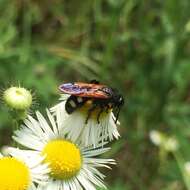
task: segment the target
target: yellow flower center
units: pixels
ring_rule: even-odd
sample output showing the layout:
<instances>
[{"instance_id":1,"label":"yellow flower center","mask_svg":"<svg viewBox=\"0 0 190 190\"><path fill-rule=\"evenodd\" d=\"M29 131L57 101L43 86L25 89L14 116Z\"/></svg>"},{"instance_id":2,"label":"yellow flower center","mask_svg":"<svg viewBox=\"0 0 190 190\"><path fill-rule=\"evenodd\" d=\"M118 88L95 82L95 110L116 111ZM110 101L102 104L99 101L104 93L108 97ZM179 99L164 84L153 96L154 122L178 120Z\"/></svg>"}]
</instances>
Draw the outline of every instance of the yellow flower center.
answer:
<instances>
[{"instance_id":1,"label":"yellow flower center","mask_svg":"<svg viewBox=\"0 0 190 190\"><path fill-rule=\"evenodd\" d=\"M29 187L31 182L30 173L28 167L22 162L14 158L8 157L2 157L4 158L0 158L0 189L3 190L27 190Z\"/></svg>"},{"instance_id":2,"label":"yellow flower center","mask_svg":"<svg viewBox=\"0 0 190 190\"><path fill-rule=\"evenodd\" d=\"M54 141L50 141L44 148L42 153L46 156L45 161L47 163L49 163L51 171L51 176L55 178L56 179L69 179L73 177L74 176L76 176L79 171L81 167L82 161L80 151L76 145L68 141L64 140L52 140Z\"/></svg>"}]
</instances>

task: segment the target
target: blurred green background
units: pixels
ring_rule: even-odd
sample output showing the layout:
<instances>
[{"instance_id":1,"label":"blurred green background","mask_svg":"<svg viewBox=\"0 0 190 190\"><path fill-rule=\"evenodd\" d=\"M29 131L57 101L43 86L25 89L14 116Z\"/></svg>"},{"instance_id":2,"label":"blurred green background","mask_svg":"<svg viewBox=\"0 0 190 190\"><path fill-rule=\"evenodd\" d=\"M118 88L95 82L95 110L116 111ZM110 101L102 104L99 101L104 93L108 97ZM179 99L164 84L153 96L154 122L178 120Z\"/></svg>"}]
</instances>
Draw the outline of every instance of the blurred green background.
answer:
<instances>
[{"instance_id":1,"label":"blurred green background","mask_svg":"<svg viewBox=\"0 0 190 190\"><path fill-rule=\"evenodd\" d=\"M112 149L107 156L115 158L118 164L114 166L112 171L105 171L107 176L106 181L109 190L177 190L190 189L190 176L184 169L184 163L190 160L190 25L190 0L85 0L81 1L71 0L0 0L0 85L2 91L11 85L16 85L20 84L34 92L36 101L33 110L39 109L44 113L44 108L49 107L58 102L59 94L57 87L61 83L71 81L88 81L92 79L96 79L110 86L116 87L124 96L126 102L120 116L121 125L119 129L122 137L118 141L111 144ZM166 152L152 144L148 135L152 129L161 131L165 135L175 137L179 144L178 150L174 152ZM0 142L1 146L9 144L11 136L11 118L2 102L0 108Z\"/></svg>"}]
</instances>

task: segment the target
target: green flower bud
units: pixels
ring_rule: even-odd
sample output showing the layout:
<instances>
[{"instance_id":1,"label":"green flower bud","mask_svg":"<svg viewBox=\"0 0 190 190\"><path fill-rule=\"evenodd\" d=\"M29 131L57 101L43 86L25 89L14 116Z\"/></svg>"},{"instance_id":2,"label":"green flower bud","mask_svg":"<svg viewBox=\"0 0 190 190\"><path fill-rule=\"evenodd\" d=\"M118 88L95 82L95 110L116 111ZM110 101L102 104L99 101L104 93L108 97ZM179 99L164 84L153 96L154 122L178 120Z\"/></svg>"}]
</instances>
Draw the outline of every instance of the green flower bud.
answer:
<instances>
[{"instance_id":1,"label":"green flower bud","mask_svg":"<svg viewBox=\"0 0 190 190\"><path fill-rule=\"evenodd\" d=\"M184 167L185 171L188 176L190 176L190 162L188 161L189 162L185 162Z\"/></svg>"},{"instance_id":2,"label":"green flower bud","mask_svg":"<svg viewBox=\"0 0 190 190\"><path fill-rule=\"evenodd\" d=\"M164 135L163 137L162 133L158 132L160 131L152 130L150 133L150 139L153 143L154 144L157 146L161 146L159 145L162 144L164 140Z\"/></svg>"},{"instance_id":3,"label":"green flower bud","mask_svg":"<svg viewBox=\"0 0 190 190\"><path fill-rule=\"evenodd\" d=\"M157 146L158 146L164 150L164 151L168 152L172 152L177 150L179 146L177 139L173 137L170 137L158 131L154 130L153 129L150 133L150 139L153 143L154 144Z\"/></svg>"},{"instance_id":4,"label":"green flower bud","mask_svg":"<svg viewBox=\"0 0 190 190\"><path fill-rule=\"evenodd\" d=\"M164 147L166 151L172 152L177 150L179 146L178 141L173 137L169 137L168 139L167 137L165 144L164 142Z\"/></svg>"},{"instance_id":5,"label":"green flower bud","mask_svg":"<svg viewBox=\"0 0 190 190\"><path fill-rule=\"evenodd\" d=\"M3 95L3 99L6 104L11 108L17 110L25 110L29 108L31 106L32 102L32 97L31 92L24 88L18 87L11 87L4 91Z\"/></svg>"}]
</instances>

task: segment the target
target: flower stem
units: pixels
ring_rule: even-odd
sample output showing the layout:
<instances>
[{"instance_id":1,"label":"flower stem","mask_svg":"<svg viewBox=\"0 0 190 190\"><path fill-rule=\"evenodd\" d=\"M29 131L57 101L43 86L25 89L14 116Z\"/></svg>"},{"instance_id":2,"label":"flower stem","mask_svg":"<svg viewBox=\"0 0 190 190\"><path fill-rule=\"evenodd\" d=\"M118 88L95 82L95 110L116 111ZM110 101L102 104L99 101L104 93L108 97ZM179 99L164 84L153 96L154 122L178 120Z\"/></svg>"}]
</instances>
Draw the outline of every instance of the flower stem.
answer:
<instances>
[{"instance_id":1,"label":"flower stem","mask_svg":"<svg viewBox=\"0 0 190 190\"><path fill-rule=\"evenodd\" d=\"M185 161L184 160L179 152L175 151L174 150L173 154L175 158L179 168L181 172L184 183L187 189L190 190L190 181L186 173L185 174L184 165Z\"/></svg>"}]
</instances>

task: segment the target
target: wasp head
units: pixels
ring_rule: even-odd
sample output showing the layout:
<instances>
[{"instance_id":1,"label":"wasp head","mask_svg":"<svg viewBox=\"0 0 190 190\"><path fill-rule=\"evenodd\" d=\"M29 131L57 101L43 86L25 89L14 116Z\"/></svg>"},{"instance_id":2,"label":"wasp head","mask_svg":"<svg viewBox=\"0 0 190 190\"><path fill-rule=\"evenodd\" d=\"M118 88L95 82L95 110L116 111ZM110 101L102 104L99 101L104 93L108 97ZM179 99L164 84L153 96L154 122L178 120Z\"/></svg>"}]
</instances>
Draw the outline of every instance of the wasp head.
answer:
<instances>
[{"instance_id":1,"label":"wasp head","mask_svg":"<svg viewBox=\"0 0 190 190\"><path fill-rule=\"evenodd\" d=\"M113 96L113 103L116 105L114 106L120 107L124 105L124 97L120 94L118 92L115 88L114 90L113 93L114 91Z\"/></svg>"}]
</instances>

